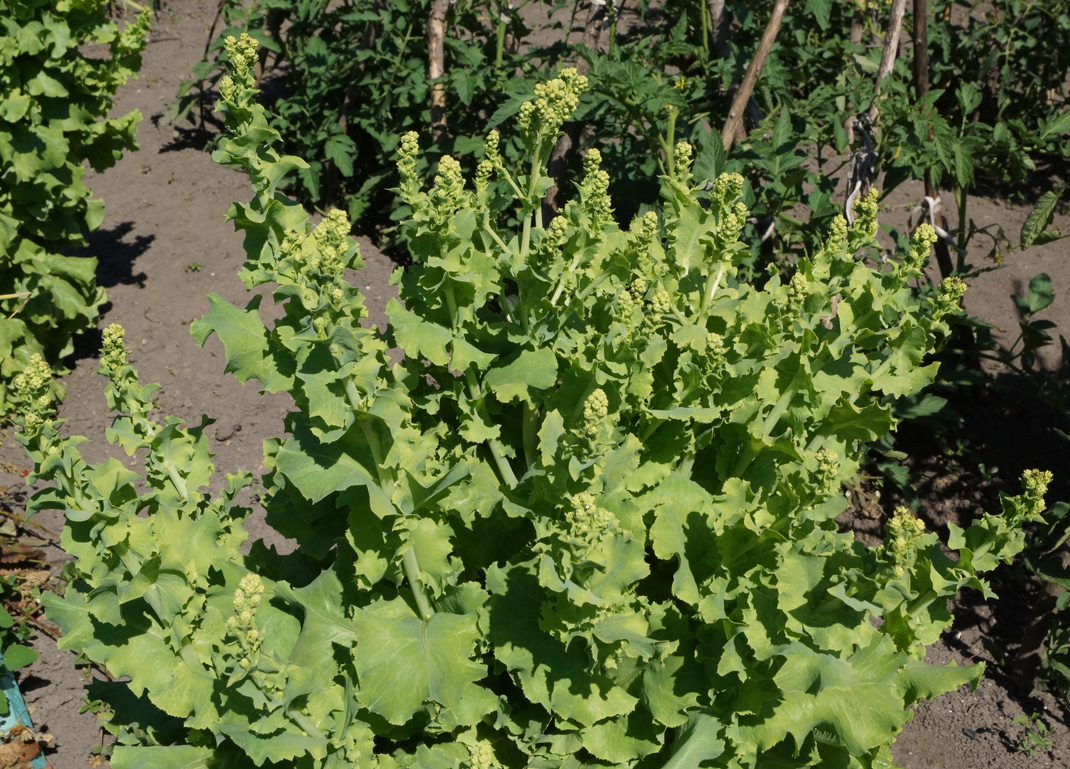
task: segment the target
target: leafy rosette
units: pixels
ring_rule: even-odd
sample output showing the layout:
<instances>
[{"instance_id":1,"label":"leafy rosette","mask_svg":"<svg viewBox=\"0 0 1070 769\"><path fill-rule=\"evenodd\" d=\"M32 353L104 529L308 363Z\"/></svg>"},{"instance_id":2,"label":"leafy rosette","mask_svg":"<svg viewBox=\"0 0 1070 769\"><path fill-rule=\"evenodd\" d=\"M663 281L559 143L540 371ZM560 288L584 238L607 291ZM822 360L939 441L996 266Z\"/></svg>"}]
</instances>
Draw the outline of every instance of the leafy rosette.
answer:
<instances>
[{"instance_id":1,"label":"leafy rosette","mask_svg":"<svg viewBox=\"0 0 1070 769\"><path fill-rule=\"evenodd\" d=\"M688 144L678 145L663 183L663 206L618 226L597 152L588 153L576 196L549 222L541 217L548 152L586 82L573 71L540 85L519 119L530 166L506 169L492 133L472 182L445 158L428 190L417 177L418 137L409 134L400 146L400 195L414 213L402 226L413 265L397 270L387 329L370 328L349 271L362 264L344 216L334 211L317 224L276 186L303 161L280 155L251 81L254 42L230 41L233 76L220 85L230 137L215 157L250 174L256 196L229 211L246 242L245 283L270 286L282 316L266 324L256 297L242 309L212 295L210 313L192 327L200 342L217 334L235 377L294 397L285 436L266 445L268 521L297 547L285 556L258 545L243 555L236 478L218 500L205 494L212 466L203 430L149 418L150 394L126 363L117 331L109 332L104 368L117 418L109 437L146 460L144 477L115 461L91 467L42 420L25 433L42 477L56 482L35 503L66 508L76 580L48 609L65 634L62 644L107 667L121 682L95 685L94 695L114 708L107 725L119 735L113 766L468 767L875 766L889 760L888 748L916 701L977 680L982 668L935 667L922 661L925 646L950 624L946 598L1022 548L1020 525L1038 516L1047 475L1029 474L1026 492L950 539L951 557L908 510L895 513L883 546L867 549L836 526L846 504L840 486L856 472L863 447L894 428L889 404L930 384L936 368L924 360L958 307L959 285L949 283L931 305L913 290L934 235L923 226L902 258L872 269L877 199L863 199L853 226L837 221L824 247L760 289L736 280L746 210L739 176L692 179Z\"/></svg>"}]
</instances>

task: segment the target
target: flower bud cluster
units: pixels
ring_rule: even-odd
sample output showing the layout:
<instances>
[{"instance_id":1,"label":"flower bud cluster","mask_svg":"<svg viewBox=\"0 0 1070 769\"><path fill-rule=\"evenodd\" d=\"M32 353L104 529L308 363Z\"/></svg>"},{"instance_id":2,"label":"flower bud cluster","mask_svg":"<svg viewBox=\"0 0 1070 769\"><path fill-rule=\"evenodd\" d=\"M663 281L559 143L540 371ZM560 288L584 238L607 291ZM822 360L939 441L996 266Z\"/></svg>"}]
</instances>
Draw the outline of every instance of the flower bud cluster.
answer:
<instances>
[{"instance_id":1,"label":"flower bud cluster","mask_svg":"<svg viewBox=\"0 0 1070 769\"><path fill-rule=\"evenodd\" d=\"M566 513L566 518L569 528L569 532L575 539L590 543L615 524L615 516L610 512L598 506L593 495L585 491L570 497L571 506Z\"/></svg>"},{"instance_id":2,"label":"flower bud cluster","mask_svg":"<svg viewBox=\"0 0 1070 769\"><path fill-rule=\"evenodd\" d=\"M584 157L584 166L585 176L580 186L580 192L582 209L585 216L591 224L591 230L597 232L610 222L612 215L612 206L608 191L610 181L608 173L600 168L602 158L599 150L591 148Z\"/></svg>"},{"instance_id":3,"label":"flower bud cluster","mask_svg":"<svg viewBox=\"0 0 1070 769\"><path fill-rule=\"evenodd\" d=\"M1033 469L1024 471L1021 480L1024 490L1022 498L1027 516L1036 516L1043 512L1046 506L1044 497L1053 477L1052 472Z\"/></svg>"},{"instance_id":4,"label":"flower bud cluster","mask_svg":"<svg viewBox=\"0 0 1070 769\"><path fill-rule=\"evenodd\" d=\"M857 216L854 227L868 238L875 237L878 228L877 219L879 206L877 189L875 187L870 189L868 194L855 200L854 209Z\"/></svg>"},{"instance_id":5,"label":"flower bud cluster","mask_svg":"<svg viewBox=\"0 0 1070 769\"><path fill-rule=\"evenodd\" d=\"M286 235L280 247L281 252L284 257L298 257L298 253L305 240L304 236L295 230L289 230Z\"/></svg>"},{"instance_id":6,"label":"flower bud cluster","mask_svg":"<svg viewBox=\"0 0 1070 769\"><path fill-rule=\"evenodd\" d=\"M648 257L650 249L658 235L658 217L656 211L648 211L641 216L635 217L631 222L628 234L629 246L642 257Z\"/></svg>"},{"instance_id":7,"label":"flower bud cluster","mask_svg":"<svg viewBox=\"0 0 1070 769\"><path fill-rule=\"evenodd\" d=\"M885 555L890 559L893 572L896 577L902 577L905 573L907 568L912 565L917 549L919 540L925 533L924 522L915 516L908 508L901 506L896 508L892 518L886 524L886 536L884 544Z\"/></svg>"},{"instance_id":8,"label":"flower bud cluster","mask_svg":"<svg viewBox=\"0 0 1070 769\"><path fill-rule=\"evenodd\" d=\"M127 365L127 350L124 343L124 336L125 332L122 326L112 323L103 332L102 356L101 369L107 374L113 374L123 367Z\"/></svg>"},{"instance_id":9,"label":"flower bud cluster","mask_svg":"<svg viewBox=\"0 0 1070 769\"><path fill-rule=\"evenodd\" d=\"M417 157L419 153L419 135L414 131L409 131L402 135L398 152L397 166L403 189L414 185L418 187L419 183L416 176Z\"/></svg>"},{"instance_id":10,"label":"flower bud cluster","mask_svg":"<svg viewBox=\"0 0 1070 769\"><path fill-rule=\"evenodd\" d=\"M709 363L713 366L717 366L723 363L728 351L722 335L714 332L710 332L706 335L705 342L705 352Z\"/></svg>"},{"instance_id":11,"label":"flower bud cluster","mask_svg":"<svg viewBox=\"0 0 1070 769\"><path fill-rule=\"evenodd\" d=\"M227 621L227 627L237 639L243 651L238 663L246 671L251 667L250 654L258 650L263 640L261 632L255 625L255 616L265 590L261 579L258 575L251 573L244 576L234 594L233 603L234 613Z\"/></svg>"},{"instance_id":12,"label":"flower bud cluster","mask_svg":"<svg viewBox=\"0 0 1070 769\"><path fill-rule=\"evenodd\" d=\"M522 104L516 121L522 132L532 136L540 132L555 133L577 108L580 94L588 88L588 79L578 73L574 67L562 70L558 77L535 85L535 99Z\"/></svg>"},{"instance_id":13,"label":"flower bud cluster","mask_svg":"<svg viewBox=\"0 0 1070 769\"><path fill-rule=\"evenodd\" d=\"M719 175L714 181L711 195L714 201L718 203L722 209L733 203L742 195L744 183L744 178L739 173L727 173Z\"/></svg>"},{"instance_id":14,"label":"flower bud cluster","mask_svg":"<svg viewBox=\"0 0 1070 769\"><path fill-rule=\"evenodd\" d=\"M740 202L736 202L730 211L722 213L720 221L719 234L725 244L732 243L737 241L746 223L749 211L744 203Z\"/></svg>"},{"instance_id":15,"label":"flower bud cluster","mask_svg":"<svg viewBox=\"0 0 1070 769\"><path fill-rule=\"evenodd\" d=\"M218 83L218 88L222 99L228 102L235 103L236 99L237 88L232 77L228 74L223 76Z\"/></svg>"},{"instance_id":16,"label":"flower bud cluster","mask_svg":"<svg viewBox=\"0 0 1070 769\"><path fill-rule=\"evenodd\" d=\"M564 245L567 240L569 224L565 216L557 216L550 222L547 234L548 243L555 248L559 248Z\"/></svg>"},{"instance_id":17,"label":"flower bud cluster","mask_svg":"<svg viewBox=\"0 0 1070 769\"><path fill-rule=\"evenodd\" d=\"M238 104L242 99L243 92L251 91L255 86L255 81L251 70L257 61L258 43L246 33L242 33L239 39L229 35L224 42L224 46L231 65L230 69L232 74L225 75L219 82L219 89L221 97L226 101L233 104Z\"/></svg>"},{"instance_id":18,"label":"flower bud cluster","mask_svg":"<svg viewBox=\"0 0 1070 769\"><path fill-rule=\"evenodd\" d=\"M675 145L673 157L674 165L674 174L679 178L683 179L690 175L690 167L693 154L693 148L691 144L687 142L680 142Z\"/></svg>"},{"instance_id":19,"label":"flower bud cluster","mask_svg":"<svg viewBox=\"0 0 1070 769\"><path fill-rule=\"evenodd\" d=\"M668 291L663 288L659 288L654 294L651 300L651 311L654 316L660 317L671 312L673 308L672 298Z\"/></svg>"},{"instance_id":20,"label":"flower bud cluster","mask_svg":"<svg viewBox=\"0 0 1070 769\"><path fill-rule=\"evenodd\" d=\"M500 765L496 758L492 748L489 742L481 740L477 744L468 746L469 754L469 765L470 769L498 769Z\"/></svg>"},{"instance_id":21,"label":"flower bud cluster","mask_svg":"<svg viewBox=\"0 0 1070 769\"><path fill-rule=\"evenodd\" d=\"M632 291L628 288L624 288L619 292L615 307L617 319L626 325L633 326L637 311L641 310L641 301L637 301Z\"/></svg>"},{"instance_id":22,"label":"flower bud cluster","mask_svg":"<svg viewBox=\"0 0 1070 769\"><path fill-rule=\"evenodd\" d=\"M834 249L847 240L848 226L846 220L841 214L837 214L832 221L826 245L829 248Z\"/></svg>"},{"instance_id":23,"label":"flower bud cluster","mask_svg":"<svg viewBox=\"0 0 1070 769\"><path fill-rule=\"evenodd\" d=\"M231 64L231 68L237 77L243 81L251 79L251 70L257 59L258 43L246 33L242 33L237 39L229 35L224 42L225 49Z\"/></svg>"},{"instance_id":24,"label":"flower bud cluster","mask_svg":"<svg viewBox=\"0 0 1070 769\"><path fill-rule=\"evenodd\" d=\"M818 472L819 480L826 490L830 489L835 483L839 473L840 467L839 460L836 452L827 447L822 447L816 454L818 465Z\"/></svg>"},{"instance_id":25,"label":"flower bud cluster","mask_svg":"<svg viewBox=\"0 0 1070 769\"><path fill-rule=\"evenodd\" d=\"M940 294L935 304L935 314L939 317L949 314L957 314L960 308L960 302L967 289L966 283L954 275L943 279L939 286Z\"/></svg>"},{"instance_id":26,"label":"flower bud cluster","mask_svg":"<svg viewBox=\"0 0 1070 769\"><path fill-rule=\"evenodd\" d=\"M488 134L485 140L485 159L491 163L495 170L501 170L504 166L502 158L500 154L500 136L498 130L491 130Z\"/></svg>"},{"instance_id":27,"label":"flower bud cluster","mask_svg":"<svg viewBox=\"0 0 1070 769\"><path fill-rule=\"evenodd\" d=\"M437 173L434 179L434 190L433 194L436 206L441 211L453 212L458 209L463 195L465 182L460 164L455 158L449 155L445 155L440 160Z\"/></svg>"},{"instance_id":28,"label":"flower bud cluster","mask_svg":"<svg viewBox=\"0 0 1070 769\"><path fill-rule=\"evenodd\" d=\"M308 266L312 269L317 269L328 275L336 276L341 274L346 266L347 258L350 246L349 235L351 225L347 215L342 209L331 209L329 214L313 229L312 236L316 244L316 251L308 258Z\"/></svg>"},{"instance_id":29,"label":"flower bud cluster","mask_svg":"<svg viewBox=\"0 0 1070 769\"><path fill-rule=\"evenodd\" d=\"M12 381L13 399L17 404L22 415L24 428L28 432L34 432L44 425L45 421L51 416L53 409L51 390L53 381L53 375L50 367L40 354L34 353L24 371L14 377Z\"/></svg>"},{"instance_id":30,"label":"flower bud cluster","mask_svg":"<svg viewBox=\"0 0 1070 769\"><path fill-rule=\"evenodd\" d=\"M787 303L788 307L794 311L798 311L802 309L808 293L808 282L806 276L800 272L796 272L789 281Z\"/></svg>"},{"instance_id":31,"label":"flower bud cluster","mask_svg":"<svg viewBox=\"0 0 1070 769\"><path fill-rule=\"evenodd\" d=\"M477 166L476 172L473 181L477 194L485 191L495 171L494 163L488 159L484 158Z\"/></svg>"},{"instance_id":32,"label":"flower bud cluster","mask_svg":"<svg viewBox=\"0 0 1070 769\"><path fill-rule=\"evenodd\" d=\"M608 416L609 410L609 403L607 395L601 388L597 388L588 396L584 404L583 414L585 420L589 423L597 422L603 420Z\"/></svg>"},{"instance_id":33,"label":"flower bud cluster","mask_svg":"<svg viewBox=\"0 0 1070 769\"><path fill-rule=\"evenodd\" d=\"M910 245L902 263L902 270L908 276L920 275L923 267L930 254L930 248L938 239L934 229L927 223L922 223L915 231L910 241Z\"/></svg>"}]
</instances>

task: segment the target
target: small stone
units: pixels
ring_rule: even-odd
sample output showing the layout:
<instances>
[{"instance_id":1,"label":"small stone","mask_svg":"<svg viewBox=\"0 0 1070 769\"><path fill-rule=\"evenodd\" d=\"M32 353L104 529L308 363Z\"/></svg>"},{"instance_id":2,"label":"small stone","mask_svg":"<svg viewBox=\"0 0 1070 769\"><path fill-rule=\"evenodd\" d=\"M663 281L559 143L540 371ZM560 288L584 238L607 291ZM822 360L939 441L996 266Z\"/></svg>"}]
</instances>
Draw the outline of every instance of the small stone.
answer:
<instances>
[{"instance_id":1,"label":"small stone","mask_svg":"<svg viewBox=\"0 0 1070 769\"><path fill-rule=\"evenodd\" d=\"M962 731L963 734L972 740L977 740L977 733L975 730L968 728L963 728Z\"/></svg>"}]
</instances>

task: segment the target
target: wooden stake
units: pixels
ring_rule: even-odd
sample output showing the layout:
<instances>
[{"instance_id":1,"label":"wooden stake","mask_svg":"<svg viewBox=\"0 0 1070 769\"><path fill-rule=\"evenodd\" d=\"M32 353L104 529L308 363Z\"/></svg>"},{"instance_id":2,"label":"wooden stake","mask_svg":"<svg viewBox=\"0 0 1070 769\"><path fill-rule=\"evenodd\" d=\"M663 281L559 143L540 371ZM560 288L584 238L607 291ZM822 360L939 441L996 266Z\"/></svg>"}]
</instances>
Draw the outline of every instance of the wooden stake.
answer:
<instances>
[{"instance_id":1,"label":"wooden stake","mask_svg":"<svg viewBox=\"0 0 1070 769\"><path fill-rule=\"evenodd\" d=\"M879 113L878 106L878 101L881 91L881 82L890 74L895 62L905 9L906 0L893 0L880 63L876 79L876 83L873 103L868 112L869 119L875 124Z\"/></svg>"},{"instance_id":2,"label":"wooden stake","mask_svg":"<svg viewBox=\"0 0 1070 769\"><path fill-rule=\"evenodd\" d=\"M756 83L765 59L772 47L790 0L776 0L770 19L760 40L758 47L741 84L734 97L722 134L722 141L726 152L730 150L741 134L743 113Z\"/></svg>"},{"instance_id":3,"label":"wooden stake","mask_svg":"<svg viewBox=\"0 0 1070 769\"><path fill-rule=\"evenodd\" d=\"M445 137L447 132L446 117L446 85L440 80L445 76L444 58L445 60L444 43L446 24L446 18L451 0L433 0L428 22L428 54L429 58L428 77L432 81L431 104L431 120L432 142L437 143Z\"/></svg>"},{"instance_id":4,"label":"wooden stake","mask_svg":"<svg viewBox=\"0 0 1070 769\"><path fill-rule=\"evenodd\" d=\"M728 16L725 12L725 0L709 0L708 7L711 23L711 32L710 49L720 58L727 58L730 52L727 42L729 34Z\"/></svg>"}]
</instances>

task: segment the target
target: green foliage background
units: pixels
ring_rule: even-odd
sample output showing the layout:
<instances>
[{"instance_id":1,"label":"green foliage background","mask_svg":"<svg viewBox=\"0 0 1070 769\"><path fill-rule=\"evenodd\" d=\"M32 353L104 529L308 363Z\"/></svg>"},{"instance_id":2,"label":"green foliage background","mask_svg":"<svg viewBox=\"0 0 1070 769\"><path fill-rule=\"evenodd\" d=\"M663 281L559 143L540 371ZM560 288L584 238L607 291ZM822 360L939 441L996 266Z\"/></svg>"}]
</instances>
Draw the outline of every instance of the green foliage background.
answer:
<instances>
[{"instance_id":1,"label":"green foliage background","mask_svg":"<svg viewBox=\"0 0 1070 769\"><path fill-rule=\"evenodd\" d=\"M98 172L113 165L123 151L135 149L134 137L141 115L136 110L122 117L107 119L117 89L139 70L150 16L147 9L121 31L108 14L112 4L104 0L3 0L0 4L0 295L0 412L7 414L11 406L10 380L27 366L33 353L41 353L55 366L73 349L72 336L94 326L105 295L95 282L96 259L65 256L65 248L85 244L84 234L98 227L103 217L103 201L93 198L84 182L85 164ZM86 44L108 56L84 55L78 48Z\"/></svg>"}]
</instances>

